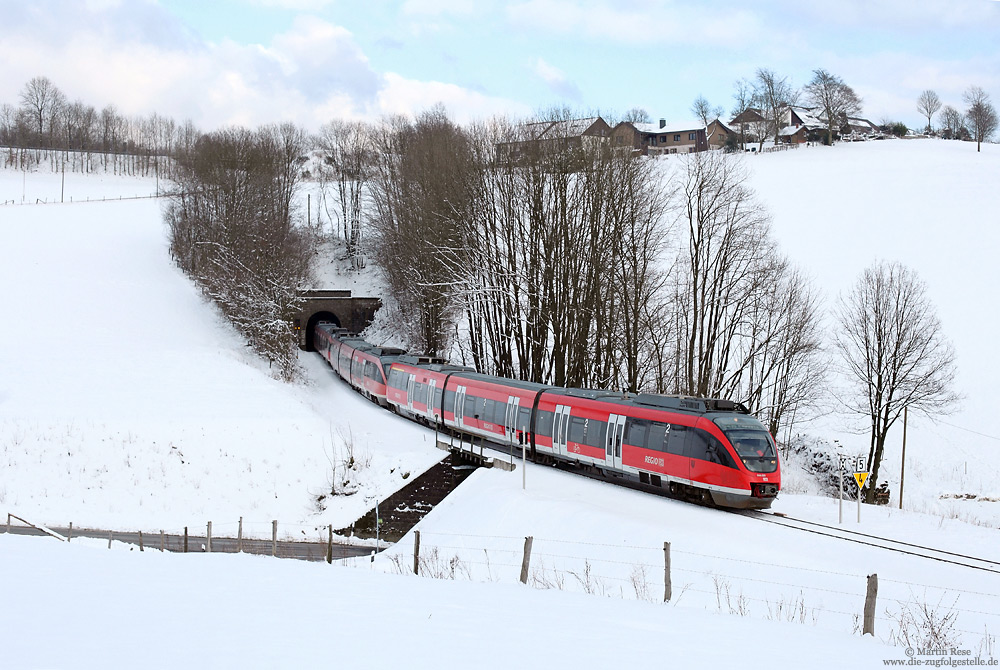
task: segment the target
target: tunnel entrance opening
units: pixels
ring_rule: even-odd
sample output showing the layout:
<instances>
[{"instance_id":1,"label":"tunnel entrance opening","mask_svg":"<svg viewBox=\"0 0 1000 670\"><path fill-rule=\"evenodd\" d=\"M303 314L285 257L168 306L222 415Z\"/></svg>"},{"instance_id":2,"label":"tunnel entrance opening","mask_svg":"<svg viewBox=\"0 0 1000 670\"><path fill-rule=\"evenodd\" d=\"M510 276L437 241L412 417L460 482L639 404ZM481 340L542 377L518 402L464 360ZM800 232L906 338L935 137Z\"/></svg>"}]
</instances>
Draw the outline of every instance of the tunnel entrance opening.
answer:
<instances>
[{"instance_id":1,"label":"tunnel entrance opening","mask_svg":"<svg viewBox=\"0 0 1000 670\"><path fill-rule=\"evenodd\" d=\"M309 319L306 326L306 351L315 351L313 339L313 330L317 324L324 321L332 323L339 327L342 325L339 318L331 312L327 311L321 311L312 315Z\"/></svg>"}]
</instances>

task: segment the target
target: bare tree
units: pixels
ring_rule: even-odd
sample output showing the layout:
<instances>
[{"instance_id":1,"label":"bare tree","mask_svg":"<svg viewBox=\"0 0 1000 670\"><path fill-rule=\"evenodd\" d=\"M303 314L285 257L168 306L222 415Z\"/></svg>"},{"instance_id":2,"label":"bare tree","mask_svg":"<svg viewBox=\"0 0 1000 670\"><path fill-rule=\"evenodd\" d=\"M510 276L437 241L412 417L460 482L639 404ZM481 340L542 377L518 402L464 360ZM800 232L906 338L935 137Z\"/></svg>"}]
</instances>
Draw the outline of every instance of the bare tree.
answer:
<instances>
[{"instance_id":1,"label":"bare tree","mask_svg":"<svg viewBox=\"0 0 1000 670\"><path fill-rule=\"evenodd\" d=\"M966 116L973 139L977 142L977 152L981 150L981 143L990 139L996 130L998 125L997 111L991 103L989 94L979 86L972 86L964 93L963 98L968 106Z\"/></svg>"},{"instance_id":2,"label":"bare tree","mask_svg":"<svg viewBox=\"0 0 1000 670\"><path fill-rule=\"evenodd\" d=\"M39 143L43 141L46 133L51 133L53 122L60 108L65 102L65 97L57 87L46 77L37 76L33 78L25 85L20 94L21 105L33 119Z\"/></svg>"},{"instance_id":3,"label":"bare tree","mask_svg":"<svg viewBox=\"0 0 1000 670\"><path fill-rule=\"evenodd\" d=\"M739 120L740 134L740 148L746 150L747 127L749 124L747 117L749 112L760 104L756 97L753 83L745 79L739 79L735 85L735 90L733 94L734 104L732 112L733 118Z\"/></svg>"},{"instance_id":4,"label":"bare tree","mask_svg":"<svg viewBox=\"0 0 1000 670\"><path fill-rule=\"evenodd\" d=\"M634 107L626 111L621 120L632 123L650 123L652 120L647 110L638 107Z\"/></svg>"},{"instance_id":5,"label":"bare tree","mask_svg":"<svg viewBox=\"0 0 1000 670\"><path fill-rule=\"evenodd\" d=\"M260 355L275 364L282 379L291 379L297 376L297 337L290 320L300 304L299 289L309 276L311 256L308 236L292 219L295 186L299 176L298 140L304 135L294 127L274 126L254 130L231 128L201 137L185 160L178 179L180 188L166 211L171 254L183 271L193 278Z\"/></svg>"},{"instance_id":6,"label":"bare tree","mask_svg":"<svg viewBox=\"0 0 1000 670\"><path fill-rule=\"evenodd\" d=\"M783 118L786 108L797 101L797 94L789 82L787 77L779 77L774 71L764 68L759 68L756 72L754 83L754 96L761 107L761 112L768 122L776 144L778 143L780 130L783 124Z\"/></svg>"},{"instance_id":7,"label":"bare tree","mask_svg":"<svg viewBox=\"0 0 1000 670\"><path fill-rule=\"evenodd\" d=\"M691 112L707 127L710 122L722 116L724 109L720 106L712 107L708 101L700 94L694 101L691 108Z\"/></svg>"},{"instance_id":8,"label":"bare tree","mask_svg":"<svg viewBox=\"0 0 1000 670\"><path fill-rule=\"evenodd\" d=\"M445 354L457 310L454 287L462 224L470 217L470 210L477 204L470 193L475 174L470 141L465 131L450 120L443 106L436 106L419 115L414 123L402 118L389 119L378 128L375 139L378 157L372 185L372 209L370 223L378 248L376 259L406 319L406 333L415 348L432 355Z\"/></svg>"},{"instance_id":9,"label":"bare tree","mask_svg":"<svg viewBox=\"0 0 1000 670\"><path fill-rule=\"evenodd\" d=\"M866 502L873 501L888 432L906 408L929 415L948 412L959 399L952 389L955 373L953 348L945 338L924 284L913 271L897 263L879 262L865 270L848 294L840 298L836 311L839 327L834 343L842 356L853 391L845 403L848 409L865 417L870 423L870 449L868 459L871 485L866 489Z\"/></svg>"},{"instance_id":10,"label":"bare tree","mask_svg":"<svg viewBox=\"0 0 1000 670\"><path fill-rule=\"evenodd\" d=\"M335 206L334 215L339 221L339 229L347 248L348 256L357 269L364 265L360 249L367 191L374 172L374 152L371 130L366 123L335 120L324 125L320 130L319 144L324 154L325 167L332 173ZM324 203L327 197L326 170L322 174L324 181L323 193Z\"/></svg>"},{"instance_id":11,"label":"bare tree","mask_svg":"<svg viewBox=\"0 0 1000 670\"><path fill-rule=\"evenodd\" d=\"M941 112L942 134L945 139L962 139L969 134L965 127L963 115L952 106L946 105Z\"/></svg>"},{"instance_id":12,"label":"bare tree","mask_svg":"<svg viewBox=\"0 0 1000 670\"><path fill-rule=\"evenodd\" d=\"M827 144L833 146L834 128L841 123L845 123L850 115L859 113L861 109L861 100L850 86L844 83L841 78L828 72L824 69L818 69L814 71L812 80L803 88L808 99L816 106L822 109L827 121Z\"/></svg>"},{"instance_id":13,"label":"bare tree","mask_svg":"<svg viewBox=\"0 0 1000 670\"><path fill-rule=\"evenodd\" d=\"M942 104L938 95L932 90L927 90L923 91L918 97L917 102L917 111L927 118L926 132L932 132L932 118L941 108Z\"/></svg>"}]
</instances>

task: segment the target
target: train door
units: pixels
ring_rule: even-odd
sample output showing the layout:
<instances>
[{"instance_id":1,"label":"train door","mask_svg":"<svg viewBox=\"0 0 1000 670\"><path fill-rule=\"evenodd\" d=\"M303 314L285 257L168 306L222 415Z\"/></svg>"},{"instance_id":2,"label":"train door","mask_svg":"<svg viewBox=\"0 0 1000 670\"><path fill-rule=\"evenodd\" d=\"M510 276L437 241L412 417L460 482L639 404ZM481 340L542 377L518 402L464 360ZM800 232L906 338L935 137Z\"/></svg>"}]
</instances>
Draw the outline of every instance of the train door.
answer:
<instances>
[{"instance_id":1,"label":"train door","mask_svg":"<svg viewBox=\"0 0 1000 670\"><path fill-rule=\"evenodd\" d=\"M466 386L458 386L454 397L455 399L454 414L456 425L460 428L464 428L464 408L466 393Z\"/></svg>"},{"instance_id":2,"label":"train door","mask_svg":"<svg viewBox=\"0 0 1000 670\"><path fill-rule=\"evenodd\" d=\"M415 389L415 374L409 374L407 384L407 407L409 411L413 412L413 401Z\"/></svg>"},{"instance_id":3,"label":"train door","mask_svg":"<svg viewBox=\"0 0 1000 670\"><path fill-rule=\"evenodd\" d=\"M517 428L516 429L520 398L516 396L509 396L505 418L505 433L509 445L516 446L517 442L516 436Z\"/></svg>"},{"instance_id":4,"label":"train door","mask_svg":"<svg viewBox=\"0 0 1000 670\"><path fill-rule=\"evenodd\" d=\"M608 421L608 425L606 433L606 453L605 458L607 465L619 470L622 469L622 461L623 441L626 417L622 415L610 414Z\"/></svg>"},{"instance_id":5,"label":"train door","mask_svg":"<svg viewBox=\"0 0 1000 670\"><path fill-rule=\"evenodd\" d=\"M426 401L427 407L427 414L429 418L434 418L435 391L436 383L436 379L430 379L427 388L427 397Z\"/></svg>"},{"instance_id":6,"label":"train door","mask_svg":"<svg viewBox=\"0 0 1000 670\"><path fill-rule=\"evenodd\" d=\"M553 450L556 455L568 455L567 443L570 414L571 407L563 405L557 405L554 418L553 437Z\"/></svg>"}]
</instances>

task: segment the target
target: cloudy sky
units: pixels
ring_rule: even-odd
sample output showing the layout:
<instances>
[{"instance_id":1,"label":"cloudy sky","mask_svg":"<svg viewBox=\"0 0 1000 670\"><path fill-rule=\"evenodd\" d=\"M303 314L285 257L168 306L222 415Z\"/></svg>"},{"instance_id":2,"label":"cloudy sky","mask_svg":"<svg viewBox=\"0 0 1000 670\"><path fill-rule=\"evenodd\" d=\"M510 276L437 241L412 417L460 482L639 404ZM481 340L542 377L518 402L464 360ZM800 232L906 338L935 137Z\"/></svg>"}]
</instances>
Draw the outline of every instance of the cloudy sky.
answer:
<instances>
[{"instance_id":1,"label":"cloudy sky","mask_svg":"<svg viewBox=\"0 0 1000 670\"><path fill-rule=\"evenodd\" d=\"M922 125L914 103L921 90L933 88L944 102L962 110L962 92L971 85L982 86L1000 105L1000 2L993 0L841 0L835 2L690 0L207 0L0 0L0 103L18 104L18 93L32 76L50 78L68 97L100 108L111 103L127 115L155 113L193 121L202 128L292 120L312 129L335 117L373 118L392 113L414 114L439 101L461 122L501 113L520 117L557 105L611 116L639 106L655 118L690 119L693 99L701 94L711 103L731 110L734 83L764 66L802 87L818 67L840 76L864 98L864 115L874 121L892 118L914 126Z\"/></svg>"}]
</instances>

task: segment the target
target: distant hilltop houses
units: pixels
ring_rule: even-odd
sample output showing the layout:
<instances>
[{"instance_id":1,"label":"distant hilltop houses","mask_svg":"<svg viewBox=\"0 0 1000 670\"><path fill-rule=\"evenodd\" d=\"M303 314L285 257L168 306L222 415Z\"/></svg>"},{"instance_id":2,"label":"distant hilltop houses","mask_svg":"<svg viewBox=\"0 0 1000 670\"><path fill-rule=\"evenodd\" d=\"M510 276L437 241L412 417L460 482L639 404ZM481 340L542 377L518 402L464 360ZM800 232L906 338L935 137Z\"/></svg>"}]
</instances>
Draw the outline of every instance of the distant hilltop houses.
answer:
<instances>
[{"instance_id":1,"label":"distant hilltop houses","mask_svg":"<svg viewBox=\"0 0 1000 670\"><path fill-rule=\"evenodd\" d=\"M612 127L600 116L576 119L564 119L526 123L518 126L518 139L497 145L498 159L515 160L539 149L551 150L586 149L608 146L615 149L631 149L635 155L659 157L674 154L694 153L714 149L727 149L733 151L762 151L777 146L784 148L812 142L824 143L830 126L821 109L802 106L786 106L780 111L781 124L775 133L774 126L758 109L750 108L727 122L717 117L706 125L703 121L668 121L662 118L655 123L623 121ZM878 127L866 118L844 116L833 124L834 139L853 141L882 137Z\"/></svg>"}]
</instances>

